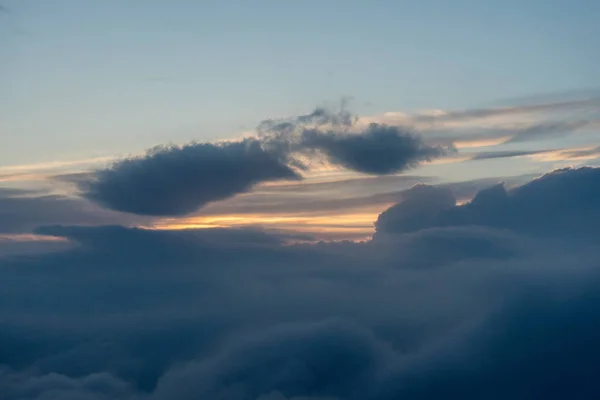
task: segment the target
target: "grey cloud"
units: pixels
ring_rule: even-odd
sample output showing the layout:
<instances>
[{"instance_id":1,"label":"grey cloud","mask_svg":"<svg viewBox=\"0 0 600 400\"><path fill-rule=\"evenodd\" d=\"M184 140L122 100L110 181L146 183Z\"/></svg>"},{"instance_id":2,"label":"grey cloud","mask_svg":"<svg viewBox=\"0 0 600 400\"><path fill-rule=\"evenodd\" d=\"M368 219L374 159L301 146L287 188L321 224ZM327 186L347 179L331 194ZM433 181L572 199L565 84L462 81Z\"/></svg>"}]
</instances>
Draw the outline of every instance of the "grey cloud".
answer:
<instances>
[{"instance_id":1,"label":"grey cloud","mask_svg":"<svg viewBox=\"0 0 600 400\"><path fill-rule=\"evenodd\" d=\"M23 374L5 372L0 378L0 383L5 389L0 388L0 394L6 399L41 400L121 400L132 399L134 392L128 384L106 373L94 374L79 378L74 378L52 373L37 377L29 377Z\"/></svg>"},{"instance_id":2,"label":"grey cloud","mask_svg":"<svg viewBox=\"0 0 600 400\"><path fill-rule=\"evenodd\" d=\"M215 358L174 370L159 381L155 395L157 399L227 398L252 400L276 390L287 396L350 398L370 398L375 391L377 383L390 362L391 348L360 327L343 321L328 321L319 323L276 328L258 337L245 340ZM257 360L261 360L259 365L255 364Z\"/></svg>"},{"instance_id":3,"label":"grey cloud","mask_svg":"<svg viewBox=\"0 0 600 400\"><path fill-rule=\"evenodd\" d=\"M111 168L97 171L93 179L78 183L84 197L111 209L143 215L166 216L174 216L188 214L210 202L224 199L250 190L256 183L279 180L299 180L300 176L275 155L266 151L259 141L248 139L238 142L231 142L220 144L191 144L181 147L159 147L148 152L146 156L119 161Z\"/></svg>"},{"instance_id":4,"label":"grey cloud","mask_svg":"<svg viewBox=\"0 0 600 400\"><path fill-rule=\"evenodd\" d=\"M511 138L504 143L514 143L530 141L541 139L545 139L563 137L576 130L584 127L590 124L590 121L586 120L578 120L574 121L559 121L536 124L520 130L513 134Z\"/></svg>"},{"instance_id":5,"label":"grey cloud","mask_svg":"<svg viewBox=\"0 0 600 400\"><path fill-rule=\"evenodd\" d=\"M568 158L590 157L594 157L596 156L600 157L600 147L596 147L594 148L583 150L568 150L564 151L563 155Z\"/></svg>"},{"instance_id":6,"label":"grey cloud","mask_svg":"<svg viewBox=\"0 0 600 400\"><path fill-rule=\"evenodd\" d=\"M428 226L434 226L434 222L441 211L450 209L456 205L456 200L452 192L449 188L425 185L417 185L412 188L404 192L400 203L391 207L379 215L378 219L375 224L378 233L397 232L412 232Z\"/></svg>"},{"instance_id":7,"label":"grey cloud","mask_svg":"<svg viewBox=\"0 0 600 400\"><path fill-rule=\"evenodd\" d=\"M5 188L0 190L0 233L31 233L37 226L44 225L62 224L73 225L91 225L117 223L126 224L140 224L147 223L148 219L128 215L105 210L79 198L41 193L37 191Z\"/></svg>"},{"instance_id":8,"label":"grey cloud","mask_svg":"<svg viewBox=\"0 0 600 400\"><path fill-rule=\"evenodd\" d=\"M425 161L440 157L454 149L427 145L417 133L401 127L372 123L367 128L353 131L357 118L343 109L336 113L322 108L317 108L313 113L289 119L263 121L257 129L266 145L291 155L293 160L294 153L303 154L313 158L320 153L332 164L357 172L375 175L383 175L401 172L414 167Z\"/></svg>"},{"instance_id":9,"label":"grey cloud","mask_svg":"<svg viewBox=\"0 0 600 400\"><path fill-rule=\"evenodd\" d=\"M159 147L149 151L146 156L127 159L117 162L110 168L97 171L90 177L83 175L62 177L77 184L85 198L114 210L136 214L158 216L178 216L191 213L210 203L250 191L256 184L269 181L302 179L297 170L308 170L320 153L331 163L353 171L374 175L386 175L404 171L417 166L421 163L442 156L453 149L426 145L417 134L395 127L373 123L361 132L348 132L355 121L354 117L343 109L335 113L319 107L312 113L285 120L264 120L258 127L259 139L246 139L236 142L191 144L180 147ZM308 163L301 158L308 155Z\"/></svg>"},{"instance_id":10,"label":"grey cloud","mask_svg":"<svg viewBox=\"0 0 600 400\"><path fill-rule=\"evenodd\" d=\"M580 98L567 101L536 104L530 104L519 106L498 107L452 111L446 113L442 115L421 115L416 118L417 121L425 122L448 121L458 121L497 116L543 112L579 110L597 110L600 105L600 99L596 98Z\"/></svg>"},{"instance_id":11,"label":"grey cloud","mask_svg":"<svg viewBox=\"0 0 600 400\"><path fill-rule=\"evenodd\" d=\"M372 124L365 130L357 134L349 134L330 131L324 132L316 130L303 130L300 145L304 149L321 151L332 164L341 166L350 170L367 174L378 175L392 174L416 167L422 162L431 160L446 154L448 150L440 147L427 146L417 135L404 131L398 127L376 124Z\"/></svg>"},{"instance_id":12,"label":"grey cloud","mask_svg":"<svg viewBox=\"0 0 600 400\"><path fill-rule=\"evenodd\" d=\"M376 207L387 207L402 200L405 190L419 183L434 183L438 180L433 177L428 177L405 175L383 175L381 176L364 176L357 178L331 182L294 184L268 187L257 187L253 192L216 203L210 204L194 215L201 216L215 216L237 214L248 214L300 216L330 216L335 213L344 213L355 210L364 209L375 210ZM506 182L509 187L529 181L538 175L525 175L439 184L439 186L451 188L457 198L462 199L471 199L478 191L495 183L500 179Z\"/></svg>"},{"instance_id":13,"label":"grey cloud","mask_svg":"<svg viewBox=\"0 0 600 400\"><path fill-rule=\"evenodd\" d=\"M474 161L478 160L482 160L504 158L509 158L525 156L539 154L549 152L546 150L542 150L520 151L519 150L513 151L508 150L506 151L499 151L481 152L477 153L469 159Z\"/></svg>"},{"instance_id":14,"label":"grey cloud","mask_svg":"<svg viewBox=\"0 0 600 400\"><path fill-rule=\"evenodd\" d=\"M600 169L584 167L579 169L570 169L556 170L526 184L508 191L500 184L480 191L469 203L459 206L453 206L449 193L447 201L440 205L433 201L434 195L424 191L414 191L416 198L414 205L422 214L418 214L408 207L413 207L413 203L400 203L381 214L376 223L377 232L408 232L424 228L438 226L459 226L474 225L509 229L525 233L540 235L565 234L566 232L583 237L597 234L597 224L600 220L600 193L598 184L600 180ZM405 221L406 209L412 218L409 222ZM431 188L430 192L438 192L439 188Z\"/></svg>"},{"instance_id":15,"label":"grey cloud","mask_svg":"<svg viewBox=\"0 0 600 400\"><path fill-rule=\"evenodd\" d=\"M597 122L597 119L567 119L558 121L545 121L525 124L524 126L489 128L477 127L466 127L457 131L456 129L433 128L423 131L424 136L436 143L447 144L460 141L474 141L481 140L502 139L507 138L502 144L529 142L543 140L549 140L568 136L578 130Z\"/></svg>"}]
</instances>

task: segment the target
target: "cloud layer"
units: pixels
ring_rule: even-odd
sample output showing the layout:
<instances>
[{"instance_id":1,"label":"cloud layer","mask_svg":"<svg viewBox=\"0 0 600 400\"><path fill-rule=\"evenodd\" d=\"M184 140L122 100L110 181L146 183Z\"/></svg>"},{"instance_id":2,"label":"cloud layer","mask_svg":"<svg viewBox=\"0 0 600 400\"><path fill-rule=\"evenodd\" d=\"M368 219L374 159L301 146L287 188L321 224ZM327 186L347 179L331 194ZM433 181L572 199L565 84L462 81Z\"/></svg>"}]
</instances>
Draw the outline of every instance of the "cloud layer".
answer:
<instances>
[{"instance_id":1,"label":"cloud layer","mask_svg":"<svg viewBox=\"0 0 600 400\"><path fill-rule=\"evenodd\" d=\"M78 227L60 226L40 228L37 233L65 238L75 245L64 251L0 259L0 399L147 400L213 398L232 400L385 400L400 399L597 398L600 390L596 377L600 364L597 330L600 326L600 275L598 271L598 169L556 170L519 188L507 190L499 185L480 191L471 202L458 206L451 187L419 185L402 195L403 201L381 215L375 240L362 243L346 242L288 243L294 237L245 229L153 231L115 226Z\"/></svg>"}]
</instances>

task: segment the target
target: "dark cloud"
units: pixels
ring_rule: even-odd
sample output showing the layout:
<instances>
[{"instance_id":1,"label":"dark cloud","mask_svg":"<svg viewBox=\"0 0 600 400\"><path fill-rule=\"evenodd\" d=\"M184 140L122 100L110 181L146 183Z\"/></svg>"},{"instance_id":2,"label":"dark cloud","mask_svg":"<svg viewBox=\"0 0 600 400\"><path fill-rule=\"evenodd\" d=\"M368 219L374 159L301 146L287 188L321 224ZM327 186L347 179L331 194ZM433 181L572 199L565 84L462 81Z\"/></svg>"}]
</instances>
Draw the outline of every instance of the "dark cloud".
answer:
<instances>
[{"instance_id":1,"label":"dark cloud","mask_svg":"<svg viewBox=\"0 0 600 400\"><path fill-rule=\"evenodd\" d=\"M213 358L172 371L160 380L156 392L157 399L177 398L181 399L210 398L258 399L275 391L283 395L292 396L343 398L369 398L374 391L378 379L390 362L391 349L386 343L381 343L369 332L358 326L342 321L328 321L320 323L281 327L274 329L258 337L245 340ZM255 364L257 360L261 360L259 365Z\"/></svg>"},{"instance_id":2,"label":"dark cloud","mask_svg":"<svg viewBox=\"0 0 600 400\"><path fill-rule=\"evenodd\" d=\"M465 400L505 398L526 399L598 398L600 393L597 377L600 361L597 331L600 325L600 275L598 271L598 169L586 168L553 172L518 188L506 190L500 185L481 192L469 203L458 207L451 187L420 185L403 194L403 202L379 220L389 223L389 233L379 232L376 240L362 243L346 242L289 244L289 236L253 230L209 230L155 231L114 226L96 227L52 226L35 232L66 238L75 245L64 251L3 260L0 269L0 396L3 400L90 399L114 400L213 399L244 400L371 400L460 398ZM478 185L466 182L460 190L470 190Z\"/></svg>"},{"instance_id":3,"label":"dark cloud","mask_svg":"<svg viewBox=\"0 0 600 400\"><path fill-rule=\"evenodd\" d=\"M593 334L600 326L600 315L597 311L600 301L597 292L599 280L597 271L589 272L583 278L579 271L573 271L562 284L549 280L541 280L529 293L521 293L506 306L489 315L486 319L441 348L427 354L415 363L407 365L402 376L390 385L384 398L394 398L397 394L416 399L459 398L470 399L529 398L562 399L568 398L587 399L596 398L600 392L600 384L593 373L600 365L599 339Z\"/></svg>"},{"instance_id":4,"label":"dark cloud","mask_svg":"<svg viewBox=\"0 0 600 400\"><path fill-rule=\"evenodd\" d=\"M414 201L404 202L390 208L380 215L376 223L377 232L409 232L428 227L443 226L463 226L472 225L510 229L520 232L539 235L564 234L568 232L582 236L597 235L597 224L600 220L600 185L600 169L584 167L579 169L566 169L553 171L520 187L507 191L502 183L481 191L467 204L455 206L451 194L439 188L432 187L426 190L418 188L413 189L409 192L414 194ZM445 198L443 203L439 198Z\"/></svg>"},{"instance_id":5,"label":"dark cloud","mask_svg":"<svg viewBox=\"0 0 600 400\"><path fill-rule=\"evenodd\" d=\"M97 171L91 176L85 174L57 177L62 180L77 184L84 197L110 209L142 215L161 216L179 216L189 214L210 203L250 191L257 183L281 180L299 180L302 176L295 170L309 170L322 154L329 163L357 172L374 175L388 175L416 167L421 163L444 155L453 149L427 145L417 134L400 128L375 123L357 132L351 131L357 119L343 108L337 113L318 107L313 113L288 119L263 121L258 127L259 138L215 144L207 143L191 144L180 147L158 147L149 151L145 156L125 159L106 169Z\"/></svg>"},{"instance_id":6,"label":"dark cloud","mask_svg":"<svg viewBox=\"0 0 600 400\"><path fill-rule=\"evenodd\" d=\"M159 147L150 151L143 157L132 158L117 162L113 167L103 170L97 171L93 179L78 183L84 197L111 209L143 215L172 216L188 214L210 202L224 199L249 190L257 183L268 181L301 179L299 175L274 154L266 151L259 141L249 139L238 142L231 142L220 144L191 144L181 147Z\"/></svg>"},{"instance_id":7,"label":"dark cloud","mask_svg":"<svg viewBox=\"0 0 600 400\"><path fill-rule=\"evenodd\" d=\"M308 129L303 131L300 143L301 147L310 150L315 150L323 153L331 164L338 165L350 170L362 173L376 175L383 175L397 173L417 166L424 161L428 161L446 154L448 149L426 145L417 135L402 130L401 128L378 124L371 124L368 128L357 134L342 133L331 131L322 132L318 130Z\"/></svg>"},{"instance_id":8,"label":"dark cloud","mask_svg":"<svg viewBox=\"0 0 600 400\"><path fill-rule=\"evenodd\" d=\"M373 123L365 128L357 128L356 123L358 118L349 113L343 107L338 113L322 108L317 108L313 113L288 119L263 121L257 129L264 143L278 151L293 155L297 153L313 158L318 154L323 154L329 163L357 172L374 175L383 175L401 172L414 167L425 161L440 157L453 150L451 147L446 148L426 145L418 134L406 128ZM296 160L297 165L303 163Z\"/></svg>"}]
</instances>

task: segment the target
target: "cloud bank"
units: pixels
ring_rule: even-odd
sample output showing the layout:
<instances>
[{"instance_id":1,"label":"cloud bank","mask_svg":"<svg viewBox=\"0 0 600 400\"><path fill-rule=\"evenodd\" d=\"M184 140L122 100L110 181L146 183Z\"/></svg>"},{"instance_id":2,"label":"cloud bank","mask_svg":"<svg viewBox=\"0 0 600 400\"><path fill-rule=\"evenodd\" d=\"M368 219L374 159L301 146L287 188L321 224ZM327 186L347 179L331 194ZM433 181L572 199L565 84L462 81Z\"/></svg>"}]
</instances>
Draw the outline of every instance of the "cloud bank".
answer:
<instances>
[{"instance_id":1,"label":"cloud bank","mask_svg":"<svg viewBox=\"0 0 600 400\"><path fill-rule=\"evenodd\" d=\"M600 388L596 375L600 365L597 331L600 326L600 281L597 239L600 212L598 168L553 171L522 186L507 190L500 184L479 192L471 202L459 206L451 187L419 185L402 194L402 202L379 216L376 239L362 243L347 242L289 243L288 236L253 230L209 230L153 231L115 226L54 226L37 229L37 233L65 238L74 245L65 251L0 259L0 398L9 400L82 399L122 400L207 399L248 400L388 400L397 399L598 398Z\"/></svg>"},{"instance_id":2,"label":"cloud bank","mask_svg":"<svg viewBox=\"0 0 600 400\"><path fill-rule=\"evenodd\" d=\"M600 169L585 167L576 170L568 169L556 170L526 184L508 191L500 184L481 191L467 204L456 206L452 194L445 190L434 187L414 187L409 193L409 201L401 203L387 210L380 215L376 223L377 232L388 233L413 231L430 227L467 226L484 226L509 229L519 232L538 235L563 235L568 231L573 235L588 236L597 234L596 224L600 221L600 211L597 206L600 201L600 190L597 184L600 180ZM406 222L407 214L410 221Z\"/></svg>"}]
</instances>

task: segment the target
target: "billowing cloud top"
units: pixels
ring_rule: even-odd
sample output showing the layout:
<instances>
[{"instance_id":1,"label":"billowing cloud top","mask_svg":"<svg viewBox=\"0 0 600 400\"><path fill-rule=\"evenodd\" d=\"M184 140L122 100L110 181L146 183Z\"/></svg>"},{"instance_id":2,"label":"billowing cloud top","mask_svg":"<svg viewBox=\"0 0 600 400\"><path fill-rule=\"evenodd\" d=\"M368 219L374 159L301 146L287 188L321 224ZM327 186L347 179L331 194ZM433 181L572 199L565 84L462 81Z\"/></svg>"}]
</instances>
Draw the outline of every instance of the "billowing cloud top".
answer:
<instances>
[{"instance_id":1,"label":"billowing cloud top","mask_svg":"<svg viewBox=\"0 0 600 400\"><path fill-rule=\"evenodd\" d=\"M600 169L585 167L578 169L570 169L556 170L515 189L507 191L502 183L481 191L468 203L457 206L451 193L444 188L416 186L405 194L406 200L382 213L375 224L378 233L390 233L409 232L432 227L465 226L471 225L510 229L520 232L539 235L564 234L569 232L573 235L597 235L597 224L600 220Z\"/></svg>"}]
</instances>

